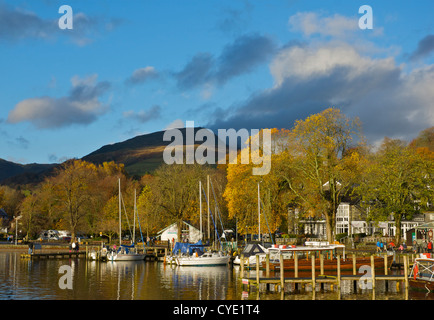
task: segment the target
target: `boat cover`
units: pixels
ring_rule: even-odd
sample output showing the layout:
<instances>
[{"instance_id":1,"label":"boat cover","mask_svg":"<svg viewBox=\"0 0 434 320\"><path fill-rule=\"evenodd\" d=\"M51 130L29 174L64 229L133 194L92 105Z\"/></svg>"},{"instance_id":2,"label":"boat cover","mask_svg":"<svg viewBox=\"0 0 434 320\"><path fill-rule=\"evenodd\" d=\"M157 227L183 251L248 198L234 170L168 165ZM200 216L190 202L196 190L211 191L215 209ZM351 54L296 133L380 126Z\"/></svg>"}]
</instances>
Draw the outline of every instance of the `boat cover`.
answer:
<instances>
[{"instance_id":1,"label":"boat cover","mask_svg":"<svg viewBox=\"0 0 434 320\"><path fill-rule=\"evenodd\" d=\"M244 249L242 253L243 253L244 257L249 257L257 254L264 253L264 251L259 244L255 243L248 243Z\"/></svg>"},{"instance_id":2,"label":"boat cover","mask_svg":"<svg viewBox=\"0 0 434 320\"><path fill-rule=\"evenodd\" d=\"M201 240L197 241L199 242L193 244L191 243L186 243L176 242L172 252L173 256L174 255L178 254L179 251L184 254L188 253L190 255L194 253L192 252L198 252L198 255L202 255L204 250L203 249L203 248L208 245L203 245Z\"/></svg>"}]
</instances>

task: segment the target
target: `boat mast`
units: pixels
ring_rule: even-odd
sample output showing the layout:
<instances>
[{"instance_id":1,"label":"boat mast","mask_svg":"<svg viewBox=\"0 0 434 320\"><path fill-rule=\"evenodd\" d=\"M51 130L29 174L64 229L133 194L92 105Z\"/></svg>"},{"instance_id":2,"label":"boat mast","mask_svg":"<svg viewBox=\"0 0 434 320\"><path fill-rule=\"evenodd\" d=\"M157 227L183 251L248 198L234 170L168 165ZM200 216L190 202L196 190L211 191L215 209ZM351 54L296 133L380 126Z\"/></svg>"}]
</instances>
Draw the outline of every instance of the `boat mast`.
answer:
<instances>
[{"instance_id":1,"label":"boat mast","mask_svg":"<svg viewBox=\"0 0 434 320\"><path fill-rule=\"evenodd\" d=\"M210 227L210 205L209 200L210 202L209 195L209 175L207 175L207 197L208 213L208 238L211 242Z\"/></svg>"},{"instance_id":2,"label":"boat mast","mask_svg":"<svg viewBox=\"0 0 434 320\"><path fill-rule=\"evenodd\" d=\"M201 181L199 181L199 188L200 204L200 240L202 240L202 198L201 193L202 195L201 188Z\"/></svg>"},{"instance_id":3,"label":"boat mast","mask_svg":"<svg viewBox=\"0 0 434 320\"><path fill-rule=\"evenodd\" d=\"M121 192L120 177L119 179L119 209L119 243L120 247L122 245L121 234Z\"/></svg>"},{"instance_id":4,"label":"boat mast","mask_svg":"<svg viewBox=\"0 0 434 320\"><path fill-rule=\"evenodd\" d=\"M136 207L136 190L135 188L134 199L134 210L133 227L133 236L132 243L134 246L135 242L135 230L136 224L135 226L136 218L136 210L137 212Z\"/></svg>"},{"instance_id":5,"label":"boat mast","mask_svg":"<svg viewBox=\"0 0 434 320\"><path fill-rule=\"evenodd\" d=\"M261 225L260 208L260 182L258 182L258 240L261 241Z\"/></svg>"}]
</instances>

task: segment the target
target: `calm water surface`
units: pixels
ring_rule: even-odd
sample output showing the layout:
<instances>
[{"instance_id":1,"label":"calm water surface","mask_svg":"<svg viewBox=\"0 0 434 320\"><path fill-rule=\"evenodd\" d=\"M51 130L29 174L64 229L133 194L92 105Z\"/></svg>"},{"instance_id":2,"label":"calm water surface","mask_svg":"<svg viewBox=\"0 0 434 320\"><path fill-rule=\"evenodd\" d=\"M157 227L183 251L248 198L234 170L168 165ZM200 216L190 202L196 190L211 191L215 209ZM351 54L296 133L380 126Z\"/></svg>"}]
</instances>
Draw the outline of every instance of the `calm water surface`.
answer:
<instances>
[{"instance_id":1,"label":"calm water surface","mask_svg":"<svg viewBox=\"0 0 434 320\"><path fill-rule=\"evenodd\" d=\"M250 292L246 292L238 278L238 268L228 266L216 267L171 267L160 262L104 262L88 261L84 259L58 259L38 260L22 259L19 253L13 252L0 252L0 300L32 300L30 299L71 300L236 300L247 299L280 300L283 296L278 292L259 293L253 288ZM292 300L298 299L309 300L335 300L339 299L348 300L358 299L365 300L377 299L402 300L406 298L402 285L397 286L395 282L391 282L386 291L384 282L378 281L374 297L371 290L359 290L355 292L351 281L343 281L341 291L326 289L322 291L318 285L314 293L309 286L296 292L285 293L283 299ZM58 282L65 273L59 273L59 268L63 265L71 266L72 273L72 289L61 289ZM423 292L414 292L410 290L408 298L417 300L434 299L434 294Z\"/></svg>"}]
</instances>

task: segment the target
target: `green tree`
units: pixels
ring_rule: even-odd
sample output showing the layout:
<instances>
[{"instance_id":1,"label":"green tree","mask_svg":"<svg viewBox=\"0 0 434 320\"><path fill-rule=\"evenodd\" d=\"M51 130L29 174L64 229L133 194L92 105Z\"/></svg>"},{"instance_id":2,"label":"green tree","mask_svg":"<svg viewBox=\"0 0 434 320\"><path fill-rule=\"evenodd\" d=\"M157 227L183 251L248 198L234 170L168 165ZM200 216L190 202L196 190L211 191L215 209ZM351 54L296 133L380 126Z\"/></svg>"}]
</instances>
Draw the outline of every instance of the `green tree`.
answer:
<instances>
[{"instance_id":1,"label":"green tree","mask_svg":"<svg viewBox=\"0 0 434 320\"><path fill-rule=\"evenodd\" d=\"M433 182L433 162L428 158L421 155L412 148L408 147L404 141L385 138L380 148L370 159L359 185L356 190L362 201L362 205L369 211L368 218L377 221L383 221L391 218L395 221L396 231L396 240L399 244L401 240L401 223L403 218L411 219L414 214L420 212L432 199L432 195L433 191L431 187Z\"/></svg>"}]
</instances>

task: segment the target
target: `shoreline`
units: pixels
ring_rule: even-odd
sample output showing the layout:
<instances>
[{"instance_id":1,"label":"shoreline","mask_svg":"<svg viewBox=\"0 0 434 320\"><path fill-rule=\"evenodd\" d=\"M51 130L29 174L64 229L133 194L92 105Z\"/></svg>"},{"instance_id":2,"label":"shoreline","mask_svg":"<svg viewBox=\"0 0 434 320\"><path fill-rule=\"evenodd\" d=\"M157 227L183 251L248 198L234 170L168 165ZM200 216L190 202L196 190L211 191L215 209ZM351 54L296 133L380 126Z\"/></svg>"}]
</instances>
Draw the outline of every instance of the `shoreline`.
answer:
<instances>
[{"instance_id":1,"label":"shoreline","mask_svg":"<svg viewBox=\"0 0 434 320\"><path fill-rule=\"evenodd\" d=\"M28 244L0 244L0 252L22 252L27 253L29 248ZM42 243L41 249L35 249L38 253L46 251L69 251L69 244L67 243L56 244ZM85 251L86 247L91 248L95 247L98 245L84 244L80 244L79 251Z\"/></svg>"}]
</instances>

